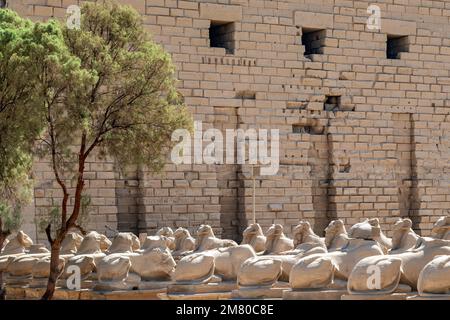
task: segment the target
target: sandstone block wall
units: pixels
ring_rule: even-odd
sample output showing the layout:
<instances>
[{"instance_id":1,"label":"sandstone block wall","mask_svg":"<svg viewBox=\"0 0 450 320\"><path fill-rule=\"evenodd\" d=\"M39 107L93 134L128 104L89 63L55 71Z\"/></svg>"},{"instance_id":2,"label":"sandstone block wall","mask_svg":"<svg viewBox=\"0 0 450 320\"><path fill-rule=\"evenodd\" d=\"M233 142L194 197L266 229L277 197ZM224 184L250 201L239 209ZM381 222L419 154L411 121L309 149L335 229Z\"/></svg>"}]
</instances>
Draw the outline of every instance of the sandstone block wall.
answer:
<instances>
[{"instance_id":1,"label":"sandstone block wall","mask_svg":"<svg viewBox=\"0 0 450 320\"><path fill-rule=\"evenodd\" d=\"M140 12L146 28L172 55L177 67L181 90L196 120L202 120L204 128L251 128L280 129L280 169L277 175L257 178L256 219L265 228L274 223L282 223L289 234L300 218L309 220L319 234L331 219L341 218L349 225L367 217L379 217L385 230L399 217L411 217L418 232L427 235L434 221L450 209L450 2L426 0L279 0L121 0ZM90 164L88 190L94 199L91 226L103 231L105 225L124 230L151 232L164 225L194 228L202 223L209 223L222 236L237 238L252 216L252 181L244 174L248 167L240 165L167 165L164 174L155 176L141 167L125 175L118 174L113 161L100 163L94 158ZM30 228L35 215L41 214L60 196L45 162L37 161L35 168L37 181L34 206L28 209L27 221ZM66 6L85 2L74 0L9 0L10 7L33 19L64 18ZM369 30L366 25L369 4L376 4L381 8L382 30ZM215 40L231 48L211 47L210 26L220 26L222 37ZM388 46L394 50L394 59L387 59Z\"/></svg>"}]
</instances>

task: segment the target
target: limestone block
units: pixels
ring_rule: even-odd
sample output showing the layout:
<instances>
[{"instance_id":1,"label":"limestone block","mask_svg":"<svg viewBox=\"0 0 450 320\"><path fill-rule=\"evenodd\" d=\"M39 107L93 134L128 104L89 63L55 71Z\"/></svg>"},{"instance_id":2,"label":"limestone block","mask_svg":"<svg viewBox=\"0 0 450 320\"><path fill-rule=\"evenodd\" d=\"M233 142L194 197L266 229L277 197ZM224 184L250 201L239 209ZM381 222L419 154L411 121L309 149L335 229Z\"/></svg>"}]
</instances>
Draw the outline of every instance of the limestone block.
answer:
<instances>
[{"instance_id":1,"label":"limestone block","mask_svg":"<svg viewBox=\"0 0 450 320\"><path fill-rule=\"evenodd\" d=\"M294 23L299 26L306 28L321 29L326 29L333 28L334 22L333 24L334 19L332 14L318 13L307 12L299 11L294 12Z\"/></svg>"},{"instance_id":2,"label":"limestone block","mask_svg":"<svg viewBox=\"0 0 450 320\"><path fill-rule=\"evenodd\" d=\"M200 19L207 19L215 21L222 21L227 22L238 21L242 20L242 7L238 5L226 5L207 3L200 3Z\"/></svg>"},{"instance_id":3,"label":"limestone block","mask_svg":"<svg viewBox=\"0 0 450 320\"><path fill-rule=\"evenodd\" d=\"M368 294L364 294L352 295L346 294L341 297L341 300L407 300L408 295L405 293L394 293L392 294L374 295Z\"/></svg>"},{"instance_id":4,"label":"limestone block","mask_svg":"<svg viewBox=\"0 0 450 320\"><path fill-rule=\"evenodd\" d=\"M407 35L415 35L416 33L417 27L416 22L406 21L397 20L391 19L382 19L381 24L381 32L386 33L392 35L406 36Z\"/></svg>"},{"instance_id":5,"label":"limestone block","mask_svg":"<svg viewBox=\"0 0 450 320\"><path fill-rule=\"evenodd\" d=\"M347 294L347 290L310 290L300 291L290 289L283 291L282 298L284 300L340 300L343 295Z\"/></svg>"}]
</instances>

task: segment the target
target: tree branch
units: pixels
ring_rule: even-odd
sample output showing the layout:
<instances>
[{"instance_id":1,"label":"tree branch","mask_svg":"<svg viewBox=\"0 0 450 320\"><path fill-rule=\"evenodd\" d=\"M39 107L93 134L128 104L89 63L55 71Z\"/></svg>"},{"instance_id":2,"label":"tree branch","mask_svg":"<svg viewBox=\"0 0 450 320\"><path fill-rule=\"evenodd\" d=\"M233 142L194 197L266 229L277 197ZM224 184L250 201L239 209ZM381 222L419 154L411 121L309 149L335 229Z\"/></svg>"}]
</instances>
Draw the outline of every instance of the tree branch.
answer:
<instances>
[{"instance_id":1,"label":"tree branch","mask_svg":"<svg viewBox=\"0 0 450 320\"><path fill-rule=\"evenodd\" d=\"M51 246L52 245L53 245L54 240L52 239L51 232L51 223L49 223L45 230L47 238Z\"/></svg>"}]
</instances>

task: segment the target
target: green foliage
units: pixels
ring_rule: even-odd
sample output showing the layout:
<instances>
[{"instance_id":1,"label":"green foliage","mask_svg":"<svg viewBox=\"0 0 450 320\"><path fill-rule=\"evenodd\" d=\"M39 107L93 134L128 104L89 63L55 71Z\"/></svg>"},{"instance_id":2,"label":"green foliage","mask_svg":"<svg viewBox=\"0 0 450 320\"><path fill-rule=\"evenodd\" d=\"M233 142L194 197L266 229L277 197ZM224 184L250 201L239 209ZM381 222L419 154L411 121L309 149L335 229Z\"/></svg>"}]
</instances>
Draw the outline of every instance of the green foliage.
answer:
<instances>
[{"instance_id":1,"label":"green foliage","mask_svg":"<svg viewBox=\"0 0 450 320\"><path fill-rule=\"evenodd\" d=\"M28 178L28 173L31 169L32 159L30 151L33 140L40 128L38 119L28 108L33 95L32 93L34 80L31 73L32 65L31 58L26 49L32 34L33 24L29 21L21 18L13 11L1 9L0 14L0 201L15 206L30 200L30 193L31 182Z\"/></svg>"},{"instance_id":2,"label":"green foliage","mask_svg":"<svg viewBox=\"0 0 450 320\"><path fill-rule=\"evenodd\" d=\"M53 226L59 226L61 223L61 209L59 205L54 205L49 209L47 214L39 217L34 220L40 232L43 233L49 224ZM86 229L90 219L89 220L90 215L93 211L91 204L91 198L89 195L83 194L81 198L81 208L80 215L78 219L78 225L85 229ZM52 237L56 236L58 230L53 228L52 233ZM1 204L0 206L0 215L1 213Z\"/></svg>"},{"instance_id":3,"label":"green foliage","mask_svg":"<svg viewBox=\"0 0 450 320\"><path fill-rule=\"evenodd\" d=\"M0 203L0 217L2 221L3 225L3 230L13 231L17 231L22 223L22 218L20 212L20 206L12 207L3 203Z\"/></svg>"},{"instance_id":4,"label":"green foliage","mask_svg":"<svg viewBox=\"0 0 450 320\"><path fill-rule=\"evenodd\" d=\"M192 126L190 117L176 88L175 69L170 56L162 47L150 40L143 28L139 14L130 7L117 5L114 1L105 1L100 4L86 3L82 8L81 30L64 28L64 36L71 52L80 59L82 67L95 81L72 96L73 100L66 104L71 106L70 116L60 118L66 125L83 131L87 136L88 146L97 143L102 153L112 155L123 165L129 164L146 165L155 170L161 169L164 163L166 153L172 145L170 140L171 134L175 129Z\"/></svg>"},{"instance_id":5,"label":"green foliage","mask_svg":"<svg viewBox=\"0 0 450 320\"><path fill-rule=\"evenodd\" d=\"M35 219L35 222L38 226L38 230L43 233L44 233L48 225L60 225L61 215L59 206L54 206L49 209L47 214L38 218ZM51 231L53 238L56 234L58 230L55 229Z\"/></svg>"},{"instance_id":6,"label":"green foliage","mask_svg":"<svg viewBox=\"0 0 450 320\"><path fill-rule=\"evenodd\" d=\"M82 195L81 200L81 210L80 215L78 219L79 224L82 228L86 228L89 222L89 219L90 215L93 211L93 209L91 205L91 197L88 195Z\"/></svg>"},{"instance_id":7,"label":"green foliage","mask_svg":"<svg viewBox=\"0 0 450 320\"><path fill-rule=\"evenodd\" d=\"M180 128L192 128L192 120L176 87L175 69L170 56L161 46L152 41L144 30L139 14L130 7L118 5L115 1L106 0L99 3L85 3L82 8L81 30L69 29L62 22L54 21L32 23L19 17L9 10L0 10L0 102L13 101L0 106L0 184L0 199L13 195L18 198L31 193L23 191L31 186L28 176L32 161L31 151L37 136L40 143L36 151L38 155L51 158L56 180L67 195L65 183L72 180L79 190L83 190L82 178L85 160L96 150L101 155L112 155L122 167L129 164L147 167L151 170L158 171L162 169L168 152L173 145L171 135L174 130ZM66 222L60 218L67 208L64 204L60 207L52 208L49 213L39 224L46 227L51 224L56 231ZM75 212L77 225L86 220L90 212L90 199L80 192L73 202L80 204L80 212Z\"/></svg>"}]
</instances>

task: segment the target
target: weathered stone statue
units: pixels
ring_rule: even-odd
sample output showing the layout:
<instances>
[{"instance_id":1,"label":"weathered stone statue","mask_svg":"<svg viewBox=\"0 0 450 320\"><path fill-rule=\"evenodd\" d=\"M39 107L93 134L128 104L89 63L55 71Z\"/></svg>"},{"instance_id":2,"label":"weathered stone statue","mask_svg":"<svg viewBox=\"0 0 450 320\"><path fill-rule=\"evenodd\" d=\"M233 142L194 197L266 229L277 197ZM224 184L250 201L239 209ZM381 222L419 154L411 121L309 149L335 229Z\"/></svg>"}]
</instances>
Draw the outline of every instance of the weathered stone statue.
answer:
<instances>
[{"instance_id":1,"label":"weathered stone statue","mask_svg":"<svg viewBox=\"0 0 450 320\"><path fill-rule=\"evenodd\" d=\"M166 281L170 279L175 267L175 262L172 257L169 250L163 250L159 248L153 248L137 251L133 250L133 243L137 237L129 233L118 233L114 239L111 247L115 250L111 250L110 254L102 258L96 263L98 283L94 288L98 290L117 290L138 288L141 281Z\"/></svg>"},{"instance_id":2,"label":"weathered stone statue","mask_svg":"<svg viewBox=\"0 0 450 320\"><path fill-rule=\"evenodd\" d=\"M114 240L119 239L118 241L112 241L111 245L105 253L109 255L117 253L127 253L132 252L139 251L141 247L140 241L138 237L132 233L128 232L124 233L117 233L114 239ZM126 237L128 241L120 241L120 239L124 239L122 238Z\"/></svg>"},{"instance_id":3,"label":"weathered stone statue","mask_svg":"<svg viewBox=\"0 0 450 320\"><path fill-rule=\"evenodd\" d=\"M418 241L419 237L412 229L412 221L407 218L403 219L398 219L394 225L393 230L392 247L389 251L390 254L399 253L405 251L414 247Z\"/></svg>"},{"instance_id":4,"label":"weathered stone statue","mask_svg":"<svg viewBox=\"0 0 450 320\"><path fill-rule=\"evenodd\" d=\"M362 222L354 224L348 231L348 236L351 238L371 240L377 241L382 248L385 254L392 248L392 239L385 236L381 229L380 223L378 218L373 218L371 219L366 219Z\"/></svg>"},{"instance_id":5,"label":"weathered stone statue","mask_svg":"<svg viewBox=\"0 0 450 320\"><path fill-rule=\"evenodd\" d=\"M194 253L184 257L179 261L176 267L173 279L178 283L202 283L222 281L235 281L240 267L243 262L249 258L257 256L254 250L250 245L239 245L230 247L213 249Z\"/></svg>"},{"instance_id":6,"label":"weathered stone statue","mask_svg":"<svg viewBox=\"0 0 450 320\"><path fill-rule=\"evenodd\" d=\"M141 248L143 250L147 250L157 248L164 250L166 249L171 250L175 247L175 242L174 238L170 238L163 235L157 235L153 236L147 236Z\"/></svg>"},{"instance_id":7,"label":"weathered stone statue","mask_svg":"<svg viewBox=\"0 0 450 320\"><path fill-rule=\"evenodd\" d=\"M161 230L160 228L156 234L156 236L163 236L167 238L168 238L168 248L171 250L175 250L175 239L173 230L169 227L162 227Z\"/></svg>"},{"instance_id":8,"label":"weathered stone statue","mask_svg":"<svg viewBox=\"0 0 450 320\"><path fill-rule=\"evenodd\" d=\"M347 285L348 292L353 295L358 294L372 294L376 289L376 293L385 295L395 292L400 282L401 273L397 271L401 268L402 261L400 258L392 256L381 255L379 256L374 256L363 259L356 264L349 277Z\"/></svg>"},{"instance_id":9,"label":"weathered stone statue","mask_svg":"<svg viewBox=\"0 0 450 320\"><path fill-rule=\"evenodd\" d=\"M438 295L447 295L450 299L450 255L444 255L442 256L437 256L425 266L422 270L419 275L417 288L420 296L425 296L432 297Z\"/></svg>"},{"instance_id":10,"label":"weathered stone statue","mask_svg":"<svg viewBox=\"0 0 450 320\"><path fill-rule=\"evenodd\" d=\"M22 231L18 231L16 236L7 243L4 247L1 254L2 256L18 254L22 254L26 253L29 248L33 245L33 242L29 236Z\"/></svg>"},{"instance_id":11,"label":"weathered stone statue","mask_svg":"<svg viewBox=\"0 0 450 320\"><path fill-rule=\"evenodd\" d=\"M195 284L222 281L236 280L238 271L242 263L249 258L257 256L254 250L250 245L237 245L233 240L223 240L215 237L211 227L206 225L201 225L198 230L197 248L193 253L182 258L177 264L173 278L178 284Z\"/></svg>"},{"instance_id":12,"label":"weathered stone statue","mask_svg":"<svg viewBox=\"0 0 450 320\"><path fill-rule=\"evenodd\" d=\"M355 267L350 276L348 286L349 291L353 294L363 293L366 294L385 294L395 292L400 284L409 286L410 290L417 290L419 276L424 267L436 257L440 255L450 255L450 240L437 239L426 237L419 237L415 247L397 253L384 256L367 257L359 262ZM376 271L381 278L381 286L370 286L368 279L371 275L367 273L367 267L374 265L379 265L384 267Z\"/></svg>"},{"instance_id":13,"label":"weathered stone statue","mask_svg":"<svg viewBox=\"0 0 450 320\"><path fill-rule=\"evenodd\" d=\"M174 232L173 232L172 228L168 227L163 227L159 229L156 234L157 235L169 237L173 237L174 236Z\"/></svg>"},{"instance_id":14,"label":"weathered stone statue","mask_svg":"<svg viewBox=\"0 0 450 320\"><path fill-rule=\"evenodd\" d=\"M419 288L419 280L422 270L425 270L423 276L422 284L432 293L434 287L438 291L445 287L445 278L441 279L442 288L438 285L440 277L445 273L445 268L439 269L436 264L432 263L433 259L440 254L450 254L450 241L442 240L447 231L446 222L446 217L442 217L436 223L432 232L437 239L425 237L420 237L411 229L412 223L410 219L400 219L394 224L393 246L388 256L377 256L364 258L356 265L349 278L348 285L348 292L354 295L362 294L371 295L384 295L402 291L408 292ZM375 276L378 278L377 283L373 282ZM428 263L431 265L427 268Z\"/></svg>"},{"instance_id":15,"label":"weathered stone statue","mask_svg":"<svg viewBox=\"0 0 450 320\"><path fill-rule=\"evenodd\" d=\"M195 244L196 244L195 240L190 234L188 230L180 227L181 228L176 229L174 233L175 244L175 248L172 254L174 257L181 257L187 255L191 253L195 250Z\"/></svg>"},{"instance_id":16,"label":"weathered stone statue","mask_svg":"<svg viewBox=\"0 0 450 320\"><path fill-rule=\"evenodd\" d=\"M28 249L34 244L30 237L23 232L24 231L19 231L16 236L12 239L4 246L3 250L0 255L0 273L5 272L10 263L17 257L26 254Z\"/></svg>"},{"instance_id":17,"label":"weathered stone statue","mask_svg":"<svg viewBox=\"0 0 450 320\"><path fill-rule=\"evenodd\" d=\"M350 238L347 233L344 224L342 220L333 220L325 230L325 242L328 249L328 253L314 254L301 258L291 269L289 280L290 288L298 290L324 288L322 289L331 288L335 285L342 286L348 278L355 265L361 260L366 257L382 255L383 251L377 241L371 240ZM334 282L335 279L343 281Z\"/></svg>"},{"instance_id":18,"label":"weathered stone statue","mask_svg":"<svg viewBox=\"0 0 450 320\"><path fill-rule=\"evenodd\" d=\"M450 216L443 216L438 219L434 225L432 231L432 237L439 239L450 240Z\"/></svg>"},{"instance_id":19,"label":"weathered stone statue","mask_svg":"<svg viewBox=\"0 0 450 320\"><path fill-rule=\"evenodd\" d=\"M111 245L111 241L106 236L95 231L91 231L84 237L78 250L77 254L67 260L63 273L61 275L62 285L64 285L66 278L72 274L67 272L68 267L74 265L80 267L80 274L83 281L96 280L96 265L100 259L107 255L105 253Z\"/></svg>"},{"instance_id":20,"label":"weathered stone statue","mask_svg":"<svg viewBox=\"0 0 450 320\"><path fill-rule=\"evenodd\" d=\"M43 250L41 248L38 253L34 253L30 250L27 254L16 257L9 265L7 269L8 275L8 283L25 284L26 281L32 286L40 286L44 284L49 275L50 263L50 253L48 249ZM83 237L77 233L73 232L69 232L66 236L61 245L60 258L60 266L62 270L66 261L76 253L82 241Z\"/></svg>"},{"instance_id":21,"label":"weathered stone statue","mask_svg":"<svg viewBox=\"0 0 450 320\"><path fill-rule=\"evenodd\" d=\"M253 223L245 229L243 233L243 239L241 243L242 245L247 244L251 245L254 249L256 253L261 253L265 251L266 249L266 238L263 233L261 226L257 223Z\"/></svg>"},{"instance_id":22,"label":"weathered stone statue","mask_svg":"<svg viewBox=\"0 0 450 320\"><path fill-rule=\"evenodd\" d=\"M290 251L285 251L283 255L271 255L259 256L246 260L241 267L238 276L238 283L241 287L246 286L256 286L260 287L267 286L272 286L277 280L285 281L289 281L289 274L292 267L299 259L308 255L327 252L324 240L315 234L308 221L301 221L293 230L295 249Z\"/></svg>"},{"instance_id":23,"label":"weathered stone statue","mask_svg":"<svg viewBox=\"0 0 450 320\"><path fill-rule=\"evenodd\" d=\"M216 237L210 225L200 225L197 231L197 235L196 246L195 252L199 252L218 248L231 247L239 245L235 241L226 239L221 239Z\"/></svg>"},{"instance_id":24,"label":"weathered stone statue","mask_svg":"<svg viewBox=\"0 0 450 320\"><path fill-rule=\"evenodd\" d=\"M274 255L281 254L290 250L294 249L294 244L293 240L285 236L283 232L283 226L280 224L274 224L266 231L266 244L265 248L264 255L268 255L270 254Z\"/></svg>"}]
</instances>

